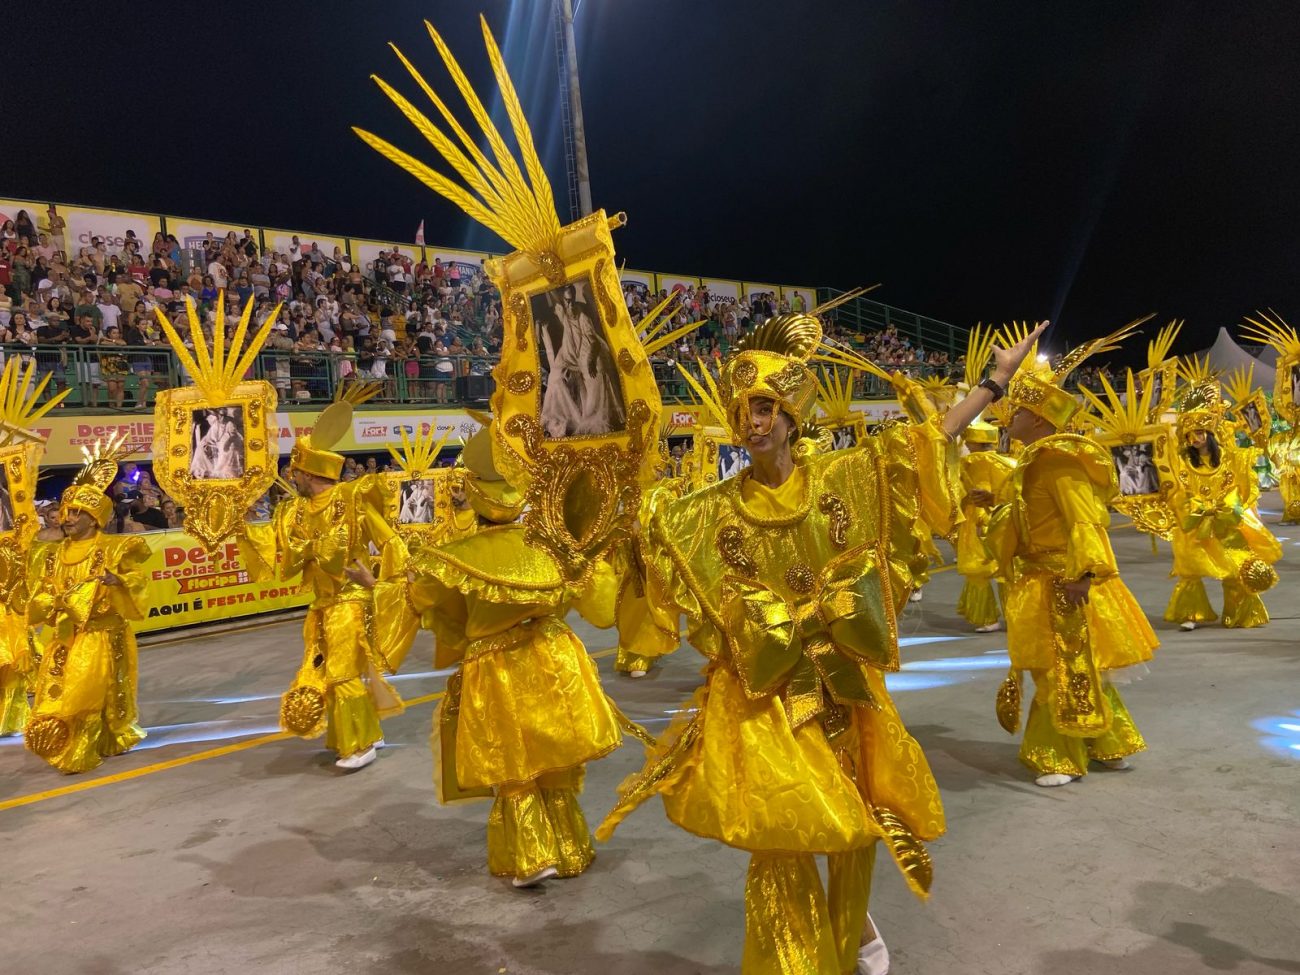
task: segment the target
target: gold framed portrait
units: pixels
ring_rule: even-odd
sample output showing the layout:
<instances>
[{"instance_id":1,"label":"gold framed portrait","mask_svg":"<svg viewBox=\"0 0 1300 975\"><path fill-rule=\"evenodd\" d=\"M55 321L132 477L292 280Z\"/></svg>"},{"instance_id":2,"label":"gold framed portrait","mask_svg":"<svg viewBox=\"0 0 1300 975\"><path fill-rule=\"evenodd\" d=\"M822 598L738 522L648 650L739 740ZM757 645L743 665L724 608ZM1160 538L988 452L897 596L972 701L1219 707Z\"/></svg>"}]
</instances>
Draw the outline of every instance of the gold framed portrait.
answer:
<instances>
[{"instance_id":1,"label":"gold framed portrait","mask_svg":"<svg viewBox=\"0 0 1300 975\"><path fill-rule=\"evenodd\" d=\"M1177 393L1178 360L1172 359L1157 366L1142 370L1138 375L1143 388L1151 387L1150 407L1146 419L1151 423L1157 422L1161 416L1171 408Z\"/></svg>"},{"instance_id":2,"label":"gold framed portrait","mask_svg":"<svg viewBox=\"0 0 1300 975\"><path fill-rule=\"evenodd\" d=\"M1166 500L1175 483L1174 462L1168 428L1161 424L1150 424L1132 432L1097 435L1097 441L1109 454L1117 477L1118 491L1113 503L1116 510L1130 517L1138 530L1167 538L1175 524L1175 515Z\"/></svg>"},{"instance_id":3,"label":"gold framed portrait","mask_svg":"<svg viewBox=\"0 0 1300 975\"><path fill-rule=\"evenodd\" d=\"M270 488L277 474L279 459L275 389L266 382L252 381L237 384L223 397L210 397L195 386L160 391L155 408L154 471L156 482L185 508L187 531L211 550L236 531L247 509Z\"/></svg>"},{"instance_id":4,"label":"gold framed portrait","mask_svg":"<svg viewBox=\"0 0 1300 975\"><path fill-rule=\"evenodd\" d=\"M23 551L40 528L35 506L35 485L41 447L34 443L11 443L0 448L0 543L10 544Z\"/></svg>"},{"instance_id":5,"label":"gold framed portrait","mask_svg":"<svg viewBox=\"0 0 1300 975\"><path fill-rule=\"evenodd\" d=\"M1257 447L1266 447L1271 431L1271 419L1268 401L1263 390L1256 390L1252 395L1232 407L1228 412L1229 416Z\"/></svg>"},{"instance_id":6,"label":"gold framed portrait","mask_svg":"<svg viewBox=\"0 0 1300 975\"><path fill-rule=\"evenodd\" d=\"M833 420L825 419L817 421L817 426L828 432L831 441L830 450L850 449L862 445L867 435L867 425L865 415L855 412Z\"/></svg>"},{"instance_id":7,"label":"gold framed portrait","mask_svg":"<svg viewBox=\"0 0 1300 975\"><path fill-rule=\"evenodd\" d=\"M1275 381L1273 401L1273 407L1282 418L1294 427L1300 423L1300 353L1293 353L1278 358L1275 369Z\"/></svg>"},{"instance_id":8,"label":"gold framed portrait","mask_svg":"<svg viewBox=\"0 0 1300 975\"><path fill-rule=\"evenodd\" d=\"M452 515L451 487L455 468L449 466L432 468L413 474L402 471L383 474L387 521L411 548L439 543L447 531Z\"/></svg>"}]
</instances>

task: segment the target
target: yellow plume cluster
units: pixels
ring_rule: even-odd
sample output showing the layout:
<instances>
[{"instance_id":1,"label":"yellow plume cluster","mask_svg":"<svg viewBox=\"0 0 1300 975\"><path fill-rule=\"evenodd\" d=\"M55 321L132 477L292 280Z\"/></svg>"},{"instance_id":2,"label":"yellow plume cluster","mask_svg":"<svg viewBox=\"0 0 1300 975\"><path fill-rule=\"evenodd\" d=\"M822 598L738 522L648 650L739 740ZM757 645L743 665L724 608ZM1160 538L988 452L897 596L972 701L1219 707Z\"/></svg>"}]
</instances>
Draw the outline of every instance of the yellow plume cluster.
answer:
<instances>
[{"instance_id":1,"label":"yellow plume cluster","mask_svg":"<svg viewBox=\"0 0 1300 975\"><path fill-rule=\"evenodd\" d=\"M71 390L65 389L43 404L39 404L39 400L52 378L52 374L46 373L38 383L34 382L35 360L30 361L24 370L18 357L11 357L6 363L0 377L0 446L6 446L19 440L44 442L42 438L30 431L32 425L65 399Z\"/></svg>"},{"instance_id":2,"label":"yellow plume cluster","mask_svg":"<svg viewBox=\"0 0 1300 975\"><path fill-rule=\"evenodd\" d=\"M212 343L210 348L192 298L187 299L186 307L191 339L194 349L192 354L161 308L154 308L161 327L179 361L193 378L194 384L210 402L226 401L233 390L244 378L252 366L279 314L281 303L277 305L246 344L255 298L251 296L245 304L230 345L233 355L228 353L225 342L226 326L224 291L218 293Z\"/></svg>"},{"instance_id":3,"label":"yellow plume cluster","mask_svg":"<svg viewBox=\"0 0 1300 975\"><path fill-rule=\"evenodd\" d=\"M439 438L435 438L435 427L431 424L427 432L422 429L416 431L414 441L409 437L405 426L400 427L402 445L400 451L390 444L387 449L402 471L411 477L418 477L432 468L451 434L450 428Z\"/></svg>"}]
</instances>

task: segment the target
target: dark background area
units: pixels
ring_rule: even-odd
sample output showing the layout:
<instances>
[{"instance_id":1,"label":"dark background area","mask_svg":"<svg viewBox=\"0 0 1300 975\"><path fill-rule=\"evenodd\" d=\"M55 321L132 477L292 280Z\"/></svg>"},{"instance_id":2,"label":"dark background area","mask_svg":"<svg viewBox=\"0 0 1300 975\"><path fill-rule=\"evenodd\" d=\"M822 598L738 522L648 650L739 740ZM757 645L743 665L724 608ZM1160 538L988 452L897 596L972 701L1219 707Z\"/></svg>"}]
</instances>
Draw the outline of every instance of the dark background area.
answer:
<instances>
[{"instance_id":1,"label":"dark background area","mask_svg":"<svg viewBox=\"0 0 1300 975\"><path fill-rule=\"evenodd\" d=\"M1300 319L1295 301L1300 187L1294 175L1300 142L1300 8L1295 3L983 2L700 3L681 0L581 0L577 33L595 205L631 216L615 243L629 267L743 279L847 287L881 280L880 300L959 324L1048 316L1059 323L1052 347L1112 328L1147 311L1189 319L1178 352L1207 346L1217 329L1262 306ZM420 22L427 16L441 30L482 94L492 93L476 12L485 12L521 91L560 204L566 203L549 1L294 3L173 3L166 8L14 3L6 12L5 140L0 155L0 194L408 241L423 218L429 243L502 249L500 242L362 144L348 129L358 123L433 162L437 156L367 78L376 71L434 114L384 43L395 39L457 111L461 105Z\"/></svg>"}]
</instances>

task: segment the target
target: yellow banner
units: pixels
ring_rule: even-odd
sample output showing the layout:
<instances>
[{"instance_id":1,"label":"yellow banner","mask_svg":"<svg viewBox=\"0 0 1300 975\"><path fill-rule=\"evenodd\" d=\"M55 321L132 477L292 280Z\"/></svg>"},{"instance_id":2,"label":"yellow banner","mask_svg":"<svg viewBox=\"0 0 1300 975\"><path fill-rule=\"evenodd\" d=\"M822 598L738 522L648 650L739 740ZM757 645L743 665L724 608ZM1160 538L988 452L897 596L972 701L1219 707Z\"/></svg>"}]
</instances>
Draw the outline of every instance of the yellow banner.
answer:
<instances>
[{"instance_id":1,"label":"yellow banner","mask_svg":"<svg viewBox=\"0 0 1300 975\"><path fill-rule=\"evenodd\" d=\"M235 543L229 543L212 558L191 537L180 530L142 534L153 552L145 567L150 581L145 596L145 619L133 623L137 633L246 616L308 605L311 600L311 591L303 592L295 586L276 582L262 583L251 581Z\"/></svg>"}]
</instances>

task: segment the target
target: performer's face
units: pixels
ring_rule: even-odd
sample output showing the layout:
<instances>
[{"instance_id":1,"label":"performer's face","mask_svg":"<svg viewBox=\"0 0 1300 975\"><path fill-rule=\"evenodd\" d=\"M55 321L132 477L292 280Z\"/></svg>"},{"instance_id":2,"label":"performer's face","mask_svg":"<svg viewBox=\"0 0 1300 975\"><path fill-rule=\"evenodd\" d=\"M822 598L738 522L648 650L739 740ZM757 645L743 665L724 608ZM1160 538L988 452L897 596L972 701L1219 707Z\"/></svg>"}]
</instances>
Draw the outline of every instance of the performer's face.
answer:
<instances>
[{"instance_id":1,"label":"performer's face","mask_svg":"<svg viewBox=\"0 0 1300 975\"><path fill-rule=\"evenodd\" d=\"M460 484L454 484L451 488L450 496L453 506L459 510L463 510L468 504L467 497L464 486Z\"/></svg>"},{"instance_id":2,"label":"performer's face","mask_svg":"<svg viewBox=\"0 0 1300 975\"><path fill-rule=\"evenodd\" d=\"M1207 444L1208 438L1207 432L1203 430L1197 430L1189 432L1186 436L1186 440L1189 446L1195 449L1201 449Z\"/></svg>"},{"instance_id":3,"label":"performer's face","mask_svg":"<svg viewBox=\"0 0 1300 975\"><path fill-rule=\"evenodd\" d=\"M1012 416L1009 426L1009 434L1011 438L1027 444L1041 438L1044 434L1040 428L1049 425L1034 413L1026 408L1020 407Z\"/></svg>"},{"instance_id":4,"label":"performer's face","mask_svg":"<svg viewBox=\"0 0 1300 975\"><path fill-rule=\"evenodd\" d=\"M777 407L775 400L764 397L755 397L748 400L749 412L745 445L753 456L771 456L789 448L789 438L794 425L789 417Z\"/></svg>"},{"instance_id":5,"label":"performer's face","mask_svg":"<svg viewBox=\"0 0 1300 975\"><path fill-rule=\"evenodd\" d=\"M59 528L64 532L65 536L74 540L80 540L88 537L96 531L98 526L94 518L90 513L80 509L69 509L65 508L60 514Z\"/></svg>"}]
</instances>

